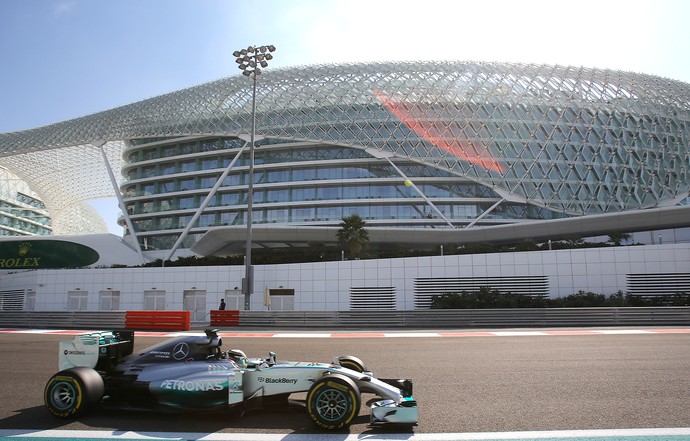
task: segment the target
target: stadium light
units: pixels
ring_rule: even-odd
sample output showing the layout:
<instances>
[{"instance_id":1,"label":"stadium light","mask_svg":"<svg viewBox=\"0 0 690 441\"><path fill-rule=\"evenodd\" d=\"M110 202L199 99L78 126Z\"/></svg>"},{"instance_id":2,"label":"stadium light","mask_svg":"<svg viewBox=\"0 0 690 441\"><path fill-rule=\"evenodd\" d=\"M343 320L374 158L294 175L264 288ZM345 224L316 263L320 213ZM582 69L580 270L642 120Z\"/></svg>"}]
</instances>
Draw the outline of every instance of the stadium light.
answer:
<instances>
[{"instance_id":1,"label":"stadium light","mask_svg":"<svg viewBox=\"0 0 690 441\"><path fill-rule=\"evenodd\" d=\"M253 195L254 167L254 156L256 121L256 100L257 76L261 74L261 68L266 68L269 60L273 58L272 53L277 49L272 45L258 47L252 46L232 53L239 68L244 76L251 76L253 80L252 95L251 127L249 155L249 168L247 194L247 212L246 223L247 227L245 253L245 279L242 285L244 294L244 310L250 310L250 301L253 288L253 270L251 262L252 254Z\"/></svg>"}]
</instances>

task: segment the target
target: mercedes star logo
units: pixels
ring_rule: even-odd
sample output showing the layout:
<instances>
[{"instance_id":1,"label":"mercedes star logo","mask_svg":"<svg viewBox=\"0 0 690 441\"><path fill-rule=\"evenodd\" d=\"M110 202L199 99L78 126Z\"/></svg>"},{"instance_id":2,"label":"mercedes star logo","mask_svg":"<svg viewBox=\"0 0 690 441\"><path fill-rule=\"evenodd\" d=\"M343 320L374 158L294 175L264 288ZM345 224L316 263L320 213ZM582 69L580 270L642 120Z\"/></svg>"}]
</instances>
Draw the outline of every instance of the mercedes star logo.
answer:
<instances>
[{"instance_id":1,"label":"mercedes star logo","mask_svg":"<svg viewBox=\"0 0 690 441\"><path fill-rule=\"evenodd\" d=\"M175 360L182 360L186 358L189 354L189 348L187 343L183 342L182 343L178 343L174 348L172 352L172 355Z\"/></svg>"}]
</instances>

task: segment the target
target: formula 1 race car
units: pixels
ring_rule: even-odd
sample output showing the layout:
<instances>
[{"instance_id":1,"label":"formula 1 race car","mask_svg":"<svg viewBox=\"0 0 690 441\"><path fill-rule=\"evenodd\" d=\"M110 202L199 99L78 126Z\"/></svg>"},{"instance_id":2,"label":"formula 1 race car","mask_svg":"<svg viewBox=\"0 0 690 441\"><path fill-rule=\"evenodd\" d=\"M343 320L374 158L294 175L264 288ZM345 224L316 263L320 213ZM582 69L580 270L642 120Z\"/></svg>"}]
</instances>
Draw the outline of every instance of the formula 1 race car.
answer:
<instances>
[{"instance_id":1,"label":"formula 1 race car","mask_svg":"<svg viewBox=\"0 0 690 441\"><path fill-rule=\"evenodd\" d=\"M154 346L137 355L133 355L134 333L130 331L108 331L78 335L71 340L59 342L59 372L52 376L45 387L44 400L49 412L59 418L76 418L98 405L140 409L186 411L221 409L249 410L287 402L291 393L307 392L305 406L312 421L322 429L337 429L349 426L361 410L361 393L371 393L381 398L370 403L372 425L388 423L416 425L418 420L417 404L412 395L412 381L408 379L376 379L358 358L351 356L336 357L332 363L278 361L272 351L267 358L249 358L240 350L221 350L222 341L216 330L206 330L204 335L189 335L169 340Z\"/></svg>"}]
</instances>

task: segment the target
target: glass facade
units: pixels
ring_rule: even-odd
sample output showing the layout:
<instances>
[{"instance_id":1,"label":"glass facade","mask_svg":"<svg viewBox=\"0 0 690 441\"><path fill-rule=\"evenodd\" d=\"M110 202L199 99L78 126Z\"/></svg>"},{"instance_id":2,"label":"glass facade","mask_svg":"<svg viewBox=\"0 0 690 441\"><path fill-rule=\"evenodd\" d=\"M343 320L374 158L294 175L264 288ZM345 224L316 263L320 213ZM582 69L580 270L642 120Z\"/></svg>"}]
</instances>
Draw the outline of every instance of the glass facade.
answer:
<instances>
[{"instance_id":1,"label":"glass facade","mask_svg":"<svg viewBox=\"0 0 690 441\"><path fill-rule=\"evenodd\" d=\"M0 236L21 236L48 235L52 234L51 220L44 204L29 188L27 184L5 169L0 166Z\"/></svg>"},{"instance_id":2,"label":"glass facade","mask_svg":"<svg viewBox=\"0 0 690 441\"><path fill-rule=\"evenodd\" d=\"M49 235L52 233L51 222L50 218L44 209L30 209L0 200L0 236Z\"/></svg>"},{"instance_id":3,"label":"glass facade","mask_svg":"<svg viewBox=\"0 0 690 441\"><path fill-rule=\"evenodd\" d=\"M411 186L405 185L404 179L391 164L362 150L344 146L287 142L258 144L255 154L253 224L338 225L343 217L356 214L373 226L431 228L448 228L447 224ZM153 141L147 144L144 139L130 145L124 154L128 160L122 172L130 178L122 187L127 209L140 242L148 249L169 249L225 170L219 164L227 166L239 152L237 139L201 138L193 141L187 138L182 140ZM406 160L397 160L395 166L415 183L417 187L455 227L469 224L500 200L501 196L488 187L438 168ZM232 225L246 225L248 153L244 151L196 222L192 230L197 238L210 227ZM528 204L506 202L486 214L478 225L488 225L526 220L551 219L566 216L557 212ZM225 146L219 150L204 146ZM188 245L194 244L195 239L187 239ZM161 158L153 163L151 157Z\"/></svg>"}]
</instances>

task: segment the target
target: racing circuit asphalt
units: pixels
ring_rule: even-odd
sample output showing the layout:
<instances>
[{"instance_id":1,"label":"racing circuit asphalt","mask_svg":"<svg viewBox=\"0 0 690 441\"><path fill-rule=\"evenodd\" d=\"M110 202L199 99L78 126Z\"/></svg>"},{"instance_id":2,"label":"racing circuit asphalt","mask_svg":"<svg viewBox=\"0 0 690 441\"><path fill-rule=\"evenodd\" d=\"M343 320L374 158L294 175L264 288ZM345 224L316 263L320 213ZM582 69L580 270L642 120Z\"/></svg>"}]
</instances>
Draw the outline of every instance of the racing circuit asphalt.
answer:
<instances>
[{"instance_id":1,"label":"racing circuit asphalt","mask_svg":"<svg viewBox=\"0 0 690 441\"><path fill-rule=\"evenodd\" d=\"M464 337L426 338L224 338L224 349L241 348L250 356L263 356L274 350L281 360L330 361L337 355L351 354L362 358L377 377L412 377L420 412L419 426L412 429L415 433L439 433L678 427L690 427L690 333L649 334ZM76 421L55 420L44 407L42 395L45 382L57 369L58 341L71 336L0 333L0 429L71 429L152 432L231 432L254 433L318 433L300 405L276 411L255 411L240 417L220 413L172 415L126 411L99 410ZM360 415L348 432L355 434L377 432L368 427L368 408L363 405ZM161 338L137 337L135 351L160 342ZM364 394L363 403L372 396Z\"/></svg>"}]
</instances>

